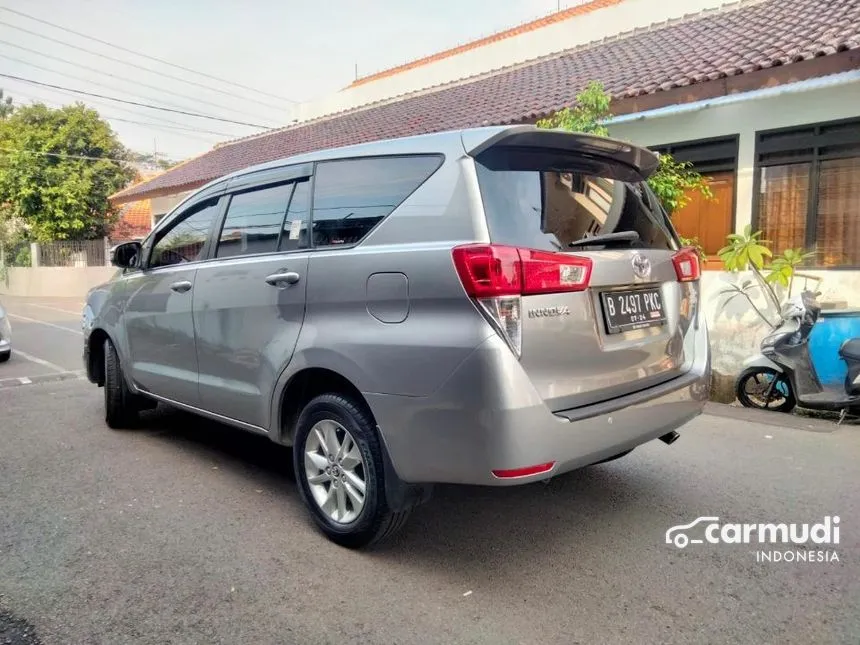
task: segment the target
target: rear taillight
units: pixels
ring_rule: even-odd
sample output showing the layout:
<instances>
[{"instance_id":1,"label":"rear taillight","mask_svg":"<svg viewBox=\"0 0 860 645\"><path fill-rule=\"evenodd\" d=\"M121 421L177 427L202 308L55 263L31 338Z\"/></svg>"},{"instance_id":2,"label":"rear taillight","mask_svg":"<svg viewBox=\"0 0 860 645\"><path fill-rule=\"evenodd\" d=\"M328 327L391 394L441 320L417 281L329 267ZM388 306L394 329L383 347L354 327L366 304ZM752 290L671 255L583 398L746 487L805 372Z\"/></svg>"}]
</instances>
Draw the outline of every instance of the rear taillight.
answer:
<instances>
[{"instance_id":1,"label":"rear taillight","mask_svg":"<svg viewBox=\"0 0 860 645\"><path fill-rule=\"evenodd\" d=\"M509 246L475 244L453 248L453 261L467 294L475 298L581 291L588 287L592 268L591 259L570 255Z\"/></svg>"},{"instance_id":2,"label":"rear taillight","mask_svg":"<svg viewBox=\"0 0 860 645\"><path fill-rule=\"evenodd\" d=\"M700 279L700 263L698 254L696 250L691 248L685 248L680 251L672 258L678 281L683 282L695 281Z\"/></svg>"},{"instance_id":3,"label":"rear taillight","mask_svg":"<svg viewBox=\"0 0 860 645\"><path fill-rule=\"evenodd\" d=\"M523 279L520 255L517 249L513 247L485 245L468 245L454 248L452 252L454 263L461 281L468 295L477 298L511 295L521 295L523 286Z\"/></svg>"},{"instance_id":4,"label":"rear taillight","mask_svg":"<svg viewBox=\"0 0 860 645\"><path fill-rule=\"evenodd\" d=\"M455 247L452 252L454 264L466 293L477 300L486 316L519 357L521 350L522 325L521 320L521 295L531 295L582 291L588 288L592 267L591 259L570 255L501 245L483 244L473 244Z\"/></svg>"}]
</instances>

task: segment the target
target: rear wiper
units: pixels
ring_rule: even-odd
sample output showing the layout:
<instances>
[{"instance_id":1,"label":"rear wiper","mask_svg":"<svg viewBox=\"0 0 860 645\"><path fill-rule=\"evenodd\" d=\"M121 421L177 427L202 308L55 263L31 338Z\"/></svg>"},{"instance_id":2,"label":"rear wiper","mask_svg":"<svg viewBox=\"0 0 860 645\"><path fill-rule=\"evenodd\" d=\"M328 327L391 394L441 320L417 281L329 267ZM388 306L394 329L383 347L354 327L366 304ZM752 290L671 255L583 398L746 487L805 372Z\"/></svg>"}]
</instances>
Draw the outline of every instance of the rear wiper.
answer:
<instances>
[{"instance_id":1,"label":"rear wiper","mask_svg":"<svg viewBox=\"0 0 860 645\"><path fill-rule=\"evenodd\" d=\"M577 247L595 245L628 244L632 244L641 240L639 234L635 231L623 231L608 234L585 237L569 243L568 247Z\"/></svg>"}]
</instances>

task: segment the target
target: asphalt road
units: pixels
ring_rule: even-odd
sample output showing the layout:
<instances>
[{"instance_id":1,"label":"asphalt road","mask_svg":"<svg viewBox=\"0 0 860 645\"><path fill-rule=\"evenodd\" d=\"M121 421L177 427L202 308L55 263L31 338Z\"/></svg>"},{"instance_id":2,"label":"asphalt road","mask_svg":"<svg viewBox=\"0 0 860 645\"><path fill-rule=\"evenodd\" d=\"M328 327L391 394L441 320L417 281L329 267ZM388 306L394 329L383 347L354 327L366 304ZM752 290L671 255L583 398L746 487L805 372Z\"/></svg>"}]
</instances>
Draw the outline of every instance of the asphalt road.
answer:
<instances>
[{"instance_id":1,"label":"asphalt road","mask_svg":"<svg viewBox=\"0 0 860 645\"><path fill-rule=\"evenodd\" d=\"M695 419L671 448L655 441L618 461L568 474L549 482L510 490L440 486L429 504L418 508L398 538L369 552L351 552L327 542L314 530L299 500L289 467L290 452L259 438L163 409L147 417L142 430L114 432L104 426L101 391L82 379L0 386L0 634L14 643L76 644L169 643L858 643L860 633L860 428L784 417L790 427L760 424L742 410ZM665 543L666 529L707 515L729 522L818 522L826 515L840 515L839 562L757 563L753 545L691 545L682 550ZM32 321L26 338L23 321L13 318L21 350L62 370L79 369L79 336ZM74 317L3 300L15 314L74 329ZM46 366L30 361L25 377Z\"/></svg>"},{"instance_id":2,"label":"asphalt road","mask_svg":"<svg viewBox=\"0 0 860 645\"><path fill-rule=\"evenodd\" d=\"M22 378L39 380L65 378L81 373L82 335L80 326L82 303L79 299L51 298L21 298L2 295L0 299L8 313L13 333L13 352L9 362L0 365L0 386L15 384L8 381Z\"/></svg>"}]
</instances>

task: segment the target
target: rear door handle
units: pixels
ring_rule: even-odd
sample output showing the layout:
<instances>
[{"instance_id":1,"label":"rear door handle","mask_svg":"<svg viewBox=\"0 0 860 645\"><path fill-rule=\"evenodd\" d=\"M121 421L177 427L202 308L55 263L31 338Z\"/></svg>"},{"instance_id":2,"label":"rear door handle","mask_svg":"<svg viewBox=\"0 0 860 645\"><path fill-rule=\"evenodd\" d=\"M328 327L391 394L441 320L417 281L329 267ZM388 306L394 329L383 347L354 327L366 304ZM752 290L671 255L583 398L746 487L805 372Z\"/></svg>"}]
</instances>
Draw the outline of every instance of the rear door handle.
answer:
<instances>
[{"instance_id":1,"label":"rear door handle","mask_svg":"<svg viewBox=\"0 0 860 645\"><path fill-rule=\"evenodd\" d=\"M192 287L192 283L186 280L182 280L174 283L170 285L170 289L174 291L179 293L183 293L189 291Z\"/></svg>"},{"instance_id":2,"label":"rear door handle","mask_svg":"<svg viewBox=\"0 0 860 645\"><path fill-rule=\"evenodd\" d=\"M275 286L294 284L300 280L300 276L297 272L289 271L272 274L266 277L265 280L268 284Z\"/></svg>"}]
</instances>

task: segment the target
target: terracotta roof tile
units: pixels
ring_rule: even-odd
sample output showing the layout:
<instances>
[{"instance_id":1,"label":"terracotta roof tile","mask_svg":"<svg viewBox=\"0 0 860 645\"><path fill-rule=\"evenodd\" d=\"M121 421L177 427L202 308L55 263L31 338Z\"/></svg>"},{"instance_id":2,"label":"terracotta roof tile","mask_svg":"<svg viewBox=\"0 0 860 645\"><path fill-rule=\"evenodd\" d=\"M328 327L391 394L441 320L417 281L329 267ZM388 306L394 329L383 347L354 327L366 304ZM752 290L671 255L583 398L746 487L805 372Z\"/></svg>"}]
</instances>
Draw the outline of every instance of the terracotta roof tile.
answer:
<instances>
[{"instance_id":1,"label":"terracotta roof tile","mask_svg":"<svg viewBox=\"0 0 860 645\"><path fill-rule=\"evenodd\" d=\"M151 229L152 220L151 203L149 199L144 199L127 204L121 209L118 220L112 229L110 235L112 239L121 240L119 239L129 240L147 235Z\"/></svg>"},{"instance_id":2,"label":"terracotta roof tile","mask_svg":"<svg viewBox=\"0 0 860 645\"><path fill-rule=\"evenodd\" d=\"M149 195L188 190L223 175L248 166L314 150L397 137L491 124L507 124L545 115L570 104L578 92L591 80L600 80L615 99L640 96L804 59L822 53L860 48L860 0L767 0L737 4L731 11L705 12L689 20L677 21L494 72L441 87L433 88L261 135L223 144L148 181L126 189L113 197L120 202Z\"/></svg>"}]
</instances>

